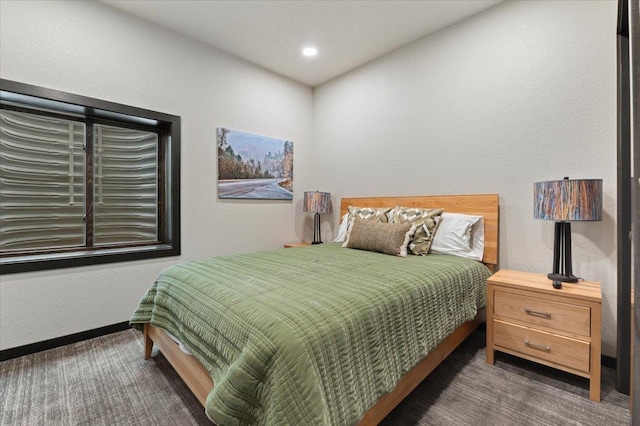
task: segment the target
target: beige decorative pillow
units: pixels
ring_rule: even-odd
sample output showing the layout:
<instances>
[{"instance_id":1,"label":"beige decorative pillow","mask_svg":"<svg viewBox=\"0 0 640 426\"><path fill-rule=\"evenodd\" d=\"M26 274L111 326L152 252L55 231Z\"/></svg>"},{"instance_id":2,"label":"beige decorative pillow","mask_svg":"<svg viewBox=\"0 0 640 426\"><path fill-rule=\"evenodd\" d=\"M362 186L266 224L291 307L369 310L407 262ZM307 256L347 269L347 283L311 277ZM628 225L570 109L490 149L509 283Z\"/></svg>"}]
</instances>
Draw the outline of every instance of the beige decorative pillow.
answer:
<instances>
[{"instance_id":1,"label":"beige decorative pillow","mask_svg":"<svg viewBox=\"0 0 640 426\"><path fill-rule=\"evenodd\" d=\"M349 217L349 221L356 217L366 220L370 220L382 222L389 222L387 214L392 209L387 207L381 208L361 207L357 207L349 206L348 209Z\"/></svg>"},{"instance_id":2,"label":"beige decorative pillow","mask_svg":"<svg viewBox=\"0 0 640 426\"><path fill-rule=\"evenodd\" d=\"M351 224L347 239L342 247L372 251L404 257L407 257L407 246L416 228L411 222L399 223L386 223L366 220L356 217Z\"/></svg>"},{"instance_id":3,"label":"beige decorative pillow","mask_svg":"<svg viewBox=\"0 0 640 426\"><path fill-rule=\"evenodd\" d=\"M391 223L404 223L408 222L416 225L417 227L412 239L409 243L408 247L411 252L416 255L428 255L432 242L434 236L440 221L440 217L445 209L434 209L410 208L397 206L393 211L393 215L391 219Z\"/></svg>"}]
</instances>

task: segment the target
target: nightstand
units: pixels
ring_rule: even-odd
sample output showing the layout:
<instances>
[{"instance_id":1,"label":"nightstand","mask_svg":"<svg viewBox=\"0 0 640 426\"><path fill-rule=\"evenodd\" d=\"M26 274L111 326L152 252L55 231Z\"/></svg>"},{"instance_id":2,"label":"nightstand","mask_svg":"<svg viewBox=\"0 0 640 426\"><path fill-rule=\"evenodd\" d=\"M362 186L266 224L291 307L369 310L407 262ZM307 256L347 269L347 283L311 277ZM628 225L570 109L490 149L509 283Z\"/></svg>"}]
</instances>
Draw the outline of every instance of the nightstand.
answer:
<instances>
[{"instance_id":1,"label":"nightstand","mask_svg":"<svg viewBox=\"0 0 640 426\"><path fill-rule=\"evenodd\" d=\"M491 365L495 364L495 350L500 351L578 375L590 379L590 400L600 402L601 364L601 293L600 282L580 281L574 284L562 283L562 289L554 289L551 282L545 275L507 270L501 270L488 279L487 294L487 363Z\"/></svg>"},{"instance_id":2,"label":"nightstand","mask_svg":"<svg viewBox=\"0 0 640 426\"><path fill-rule=\"evenodd\" d=\"M292 243L286 243L284 244L284 248L302 247L311 245L311 243L303 242L296 242Z\"/></svg>"}]
</instances>

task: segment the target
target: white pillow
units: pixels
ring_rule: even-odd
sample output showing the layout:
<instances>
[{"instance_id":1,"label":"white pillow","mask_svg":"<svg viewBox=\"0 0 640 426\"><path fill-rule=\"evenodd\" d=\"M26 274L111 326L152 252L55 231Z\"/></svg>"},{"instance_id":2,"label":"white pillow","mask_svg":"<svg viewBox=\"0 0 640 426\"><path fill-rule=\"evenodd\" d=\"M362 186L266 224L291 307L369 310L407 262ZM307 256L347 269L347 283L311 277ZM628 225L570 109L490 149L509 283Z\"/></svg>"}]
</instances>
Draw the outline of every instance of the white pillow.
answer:
<instances>
[{"instance_id":1,"label":"white pillow","mask_svg":"<svg viewBox=\"0 0 640 426\"><path fill-rule=\"evenodd\" d=\"M332 241L341 243L345 242L346 238L347 230L349 222L348 219L348 213L344 213L346 214L342 217L341 222L338 229L338 233L337 237Z\"/></svg>"},{"instance_id":2,"label":"white pillow","mask_svg":"<svg viewBox=\"0 0 640 426\"><path fill-rule=\"evenodd\" d=\"M444 212L442 216L431 246L431 252L458 256L480 261L482 260L484 249L484 225L482 216L476 216Z\"/></svg>"}]
</instances>

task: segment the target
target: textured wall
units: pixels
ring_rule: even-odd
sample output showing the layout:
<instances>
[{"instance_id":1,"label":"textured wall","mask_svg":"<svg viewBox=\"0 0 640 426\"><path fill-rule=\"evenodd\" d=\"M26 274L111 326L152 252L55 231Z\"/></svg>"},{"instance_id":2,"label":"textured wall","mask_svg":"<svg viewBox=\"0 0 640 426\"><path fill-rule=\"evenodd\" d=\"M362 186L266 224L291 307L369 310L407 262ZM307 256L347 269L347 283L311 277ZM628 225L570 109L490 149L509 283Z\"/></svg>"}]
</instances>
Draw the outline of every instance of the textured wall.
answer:
<instances>
[{"instance_id":1,"label":"textured wall","mask_svg":"<svg viewBox=\"0 0 640 426\"><path fill-rule=\"evenodd\" d=\"M310 237L311 217L301 213L302 190L331 191L335 202L345 196L498 192L501 198L501 267L545 273L551 271L553 224L533 220L532 185L535 181L569 177L604 179L604 222L573 225L574 273L603 283L604 354L615 355L616 276L615 221L616 195L615 2L508 2L394 52L312 91L213 49L98 4L87 2L0 2L0 77L182 116L182 216L183 256L177 258L0 276L0 350L127 320L136 303L161 269L179 261L212 255L279 247L280 242ZM294 140L295 202L291 203L221 202L215 198L215 129L217 125ZM327 241L337 225L335 215L323 215L323 239Z\"/></svg>"},{"instance_id":2,"label":"textured wall","mask_svg":"<svg viewBox=\"0 0 640 426\"><path fill-rule=\"evenodd\" d=\"M331 192L336 200L343 196L490 193L500 194L500 267L543 273L551 272L553 251L553 223L533 220L533 181L569 178L604 178L604 221L592 223L576 223L572 226L574 274L603 283L603 353L615 357L616 323L616 1L599 1L507 2L396 51L314 89L314 157L318 189ZM326 222L337 230L337 217Z\"/></svg>"},{"instance_id":3,"label":"textured wall","mask_svg":"<svg viewBox=\"0 0 640 426\"><path fill-rule=\"evenodd\" d=\"M182 116L182 257L0 276L0 350L128 320L131 313L160 270L178 261L214 255L281 247L282 242L298 240L304 229L310 232L310 219L302 214L302 192L309 189L312 106L311 89L208 47L117 11L100 3L75 1L13 2L0 3L0 74L3 78ZM221 201L216 198L217 171L215 129L220 126L292 140L294 144L295 197L293 202L265 202Z\"/></svg>"}]
</instances>

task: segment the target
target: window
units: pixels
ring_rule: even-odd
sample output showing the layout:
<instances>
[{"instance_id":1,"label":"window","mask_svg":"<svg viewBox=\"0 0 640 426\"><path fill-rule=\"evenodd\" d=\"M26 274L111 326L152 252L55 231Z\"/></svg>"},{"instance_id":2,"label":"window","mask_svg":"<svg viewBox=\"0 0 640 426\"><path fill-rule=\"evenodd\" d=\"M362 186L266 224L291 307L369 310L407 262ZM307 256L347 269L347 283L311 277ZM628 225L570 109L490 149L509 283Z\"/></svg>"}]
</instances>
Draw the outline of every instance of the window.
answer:
<instances>
[{"instance_id":1,"label":"window","mask_svg":"<svg viewBox=\"0 0 640 426\"><path fill-rule=\"evenodd\" d=\"M0 88L0 273L7 273L180 255L179 191L180 137L180 117L146 110L1 79Z\"/></svg>"}]
</instances>

